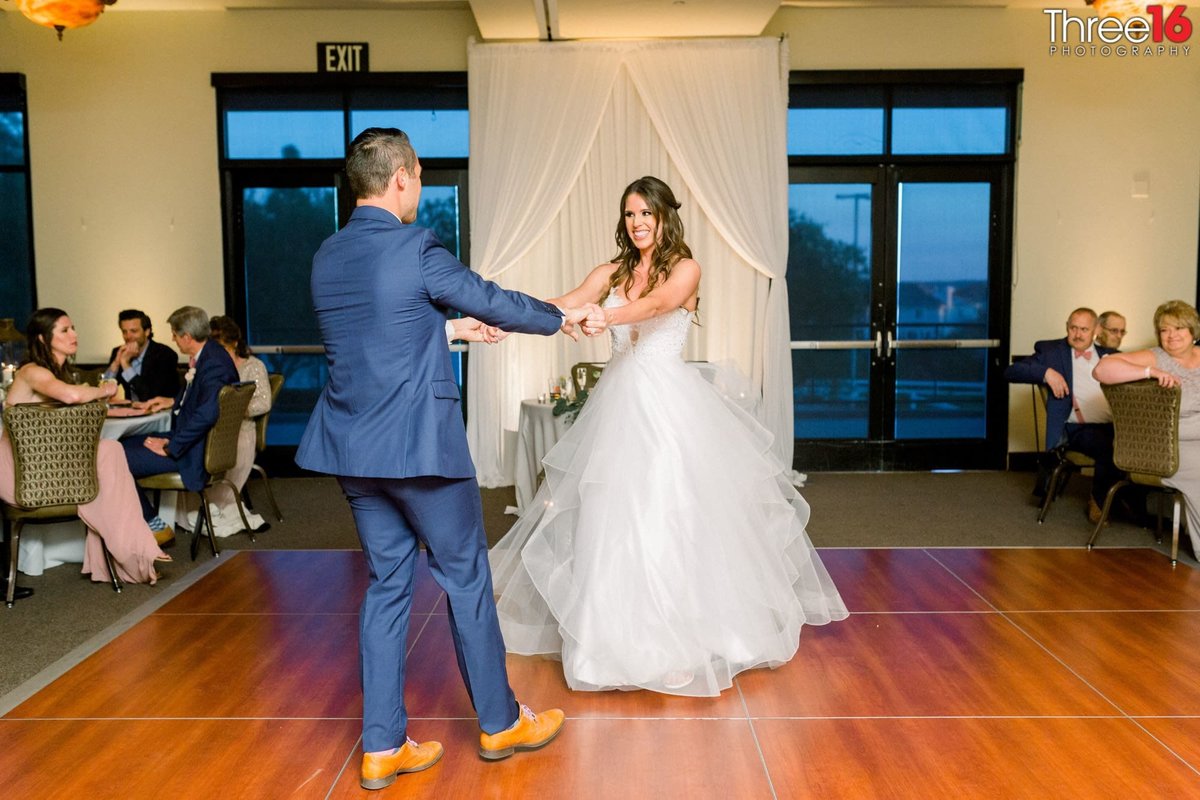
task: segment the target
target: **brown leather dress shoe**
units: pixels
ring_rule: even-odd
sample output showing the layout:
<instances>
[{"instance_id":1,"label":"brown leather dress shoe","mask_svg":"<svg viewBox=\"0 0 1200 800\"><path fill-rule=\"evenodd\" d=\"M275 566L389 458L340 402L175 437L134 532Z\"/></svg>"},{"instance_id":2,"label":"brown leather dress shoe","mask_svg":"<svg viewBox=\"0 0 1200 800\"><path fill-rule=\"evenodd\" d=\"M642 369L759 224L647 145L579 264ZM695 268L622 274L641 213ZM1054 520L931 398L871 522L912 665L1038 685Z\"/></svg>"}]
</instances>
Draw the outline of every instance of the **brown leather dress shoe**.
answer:
<instances>
[{"instance_id":1,"label":"brown leather dress shoe","mask_svg":"<svg viewBox=\"0 0 1200 800\"><path fill-rule=\"evenodd\" d=\"M495 734L480 733L480 756L487 760L497 760L509 757L517 750L533 750L544 746L553 740L559 733L564 723L564 712L559 709L550 709L535 715L527 706L521 704L517 722L510 728Z\"/></svg>"},{"instance_id":2,"label":"brown leather dress shoe","mask_svg":"<svg viewBox=\"0 0 1200 800\"><path fill-rule=\"evenodd\" d=\"M389 755L381 755L364 753L362 761L360 783L362 788L370 790L382 789L392 784L398 775L422 771L435 765L443 755L443 746L438 742L432 741L419 744L411 739L407 739L405 744L398 749L396 753Z\"/></svg>"},{"instance_id":3,"label":"brown leather dress shoe","mask_svg":"<svg viewBox=\"0 0 1200 800\"><path fill-rule=\"evenodd\" d=\"M1092 525L1096 525L1101 521L1102 511L1095 499L1089 496L1087 510L1087 518Z\"/></svg>"}]
</instances>

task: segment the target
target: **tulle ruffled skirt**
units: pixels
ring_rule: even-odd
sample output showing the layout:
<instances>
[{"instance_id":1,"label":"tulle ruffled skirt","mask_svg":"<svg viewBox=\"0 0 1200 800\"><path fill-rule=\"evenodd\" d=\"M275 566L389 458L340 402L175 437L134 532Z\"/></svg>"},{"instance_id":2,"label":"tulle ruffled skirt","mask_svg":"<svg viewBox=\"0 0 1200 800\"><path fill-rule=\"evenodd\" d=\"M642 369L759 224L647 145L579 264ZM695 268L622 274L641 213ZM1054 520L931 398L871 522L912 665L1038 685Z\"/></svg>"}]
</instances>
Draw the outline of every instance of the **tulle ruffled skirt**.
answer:
<instances>
[{"instance_id":1,"label":"tulle ruffled skirt","mask_svg":"<svg viewBox=\"0 0 1200 800\"><path fill-rule=\"evenodd\" d=\"M676 358L633 355L615 357L575 422L543 461L546 478L529 508L490 553L501 625L509 652L560 656L568 686L578 690L643 688L673 694L711 696L730 686L734 675L749 668L780 665L795 655L802 625L824 624L847 616L846 608L806 534L809 509L769 450L771 435L700 372Z\"/></svg>"}]
</instances>

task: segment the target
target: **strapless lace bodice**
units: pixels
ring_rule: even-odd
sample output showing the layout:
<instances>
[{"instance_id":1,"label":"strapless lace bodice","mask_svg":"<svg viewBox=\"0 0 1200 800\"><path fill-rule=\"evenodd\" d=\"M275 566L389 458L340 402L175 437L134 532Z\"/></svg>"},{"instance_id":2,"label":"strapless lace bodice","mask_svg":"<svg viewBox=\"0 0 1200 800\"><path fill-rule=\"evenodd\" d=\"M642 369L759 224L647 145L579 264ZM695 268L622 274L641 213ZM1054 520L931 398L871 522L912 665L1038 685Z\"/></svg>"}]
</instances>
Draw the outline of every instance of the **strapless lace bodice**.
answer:
<instances>
[{"instance_id":1,"label":"strapless lace bodice","mask_svg":"<svg viewBox=\"0 0 1200 800\"><path fill-rule=\"evenodd\" d=\"M692 320L692 312L679 308L673 311L636 324L611 326L610 331L613 356L635 353L640 356L674 357L681 359ZM626 305L627 301L617 297L614 292L606 300L603 307L610 308Z\"/></svg>"}]
</instances>

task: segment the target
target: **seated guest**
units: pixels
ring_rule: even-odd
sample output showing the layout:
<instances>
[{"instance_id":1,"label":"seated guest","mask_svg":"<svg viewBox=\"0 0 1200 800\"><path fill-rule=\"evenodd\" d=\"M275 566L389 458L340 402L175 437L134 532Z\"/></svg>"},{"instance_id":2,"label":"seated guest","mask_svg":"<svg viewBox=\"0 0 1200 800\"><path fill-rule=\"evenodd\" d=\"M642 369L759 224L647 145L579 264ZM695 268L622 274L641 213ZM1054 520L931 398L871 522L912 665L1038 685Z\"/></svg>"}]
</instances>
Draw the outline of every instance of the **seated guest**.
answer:
<instances>
[{"instance_id":1,"label":"seated guest","mask_svg":"<svg viewBox=\"0 0 1200 800\"><path fill-rule=\"evenodd\" d=\"M1094 369L1095 377L1103 384L1123 383L1148 378L1155 379L1164 387L1182 386L1179 427L1179 468L1173 476L1163 479L1163 483L1179 490L1185 501L1188 531L1195 556L1200 558L1200 351L1195 346L1195 341L1200 335L1200 317L1194 307L1180 299L1161 304L1153 315L1159 346L1148 349L1114 355L1101 360Z\"/></svg>"},{"instance_id":2,"label":"seated guest","mask_svg":"<svg viewBox=\"0 0 1200 800\"><path fill-rule=\"evenodd\" d=\"M116 379L123 388L126 398L132 401L147 401L155 397L173 398L179 389L178 358L172 349L154 341L150 318L139 309L127 309L119 312L119 325L125 344L112 349L109 366L102 376L107 379Z\"/></svg>"},{"instance_id":3,"label":"seated guest","mask_svg":"<svg viewBox=\"0 0 1200 800\"><path fill-rule=\"evenodd\" d=\"M152 412L173 406L174 410L170 434L164 437L152 434L128 437L122 440L130 470L135 478L171 472L179 472L188 491L198 492L206 484L208 476L204 468L205 439L219 416L218 394L223 386L238 382L238 373L228 352L218 343L210 340L210 320L204 310L191 306L185 306L172 313L168 319L174 342L181 352L190 357L191 367L184 387L175 400L159 397L136 405ZM172 532L158 515L145 490L140 492L144 517L152 530Z\"/></svg>"},{"instance_id":4,"label":"seated guest","mask_svg":"<svg viewBox=\"0 0 1200 800\"><path fill-rule=\"evenodd\" d=\"M101 438L97 450L98 494L94 500L78 506L78 514L86 526L87 534L82 572L97 582L110 581L110 575L103 554L101 539L110 552L119 577L126 582L157 582L154 561L169 561L142 516L136 487L119 442ZM33 314L27 326L28 355L24 364L17 370L5 401L6 405L48 401L76 404L110 397L116 390L112 383L99 387L73 385L63 365L77 350L77 336L70 318L59 308L42 308ZM11 505L15 499L15 476L12 446L6 433L0 440L0 499Z\"/></svg>"},{"instance_id":5,"label":"seated guest","mask_svg":"<svg viewBox=\"0 0 1200 800\"><path fill-rule=\"evenodd\" d=\"M1121 476L1112 461L1113 433L1110 410L1098 382L1092 375L1093 368L1100 359L1114 351L1092 343L1098 317L1091 308L1078 308L1070 314L1066 326L1067 336L1062 339L1037 341L1033 355L1015 362L1006 369L1004 378L1011 383L1041 384L1048 388L1046 415L1046 450L1051 451L1063 447L1086 454L1095 460L1093 483L1087 506L1088 519L1094 524L1100 520L1100 507L1108 490Z\"/></svg>"},{"instance_id":6,"label":"seated guest","mask_svg":"<svg viewBox=\"0 0 1200 800\"><path fill-rule=\"evenodd\" d=\"M215 316L210 319L211 338L221 345L231 357L241 380L255 382L255 390L239 432L236 466L224 475L241 491L253 466L256 454L257 434L254 418L270 411L272 399L267 369L261 360L252 355L236 322L226 316ZM213 515L214 535L225 538L240 532L244 527L230 489L224 485L218 485L209 492L210 511ZM266 530L270 527L259 514L246 510L247 522L256 533ZM188 516L194 530L195 511Z\"/></svg>"},{"instance_id":7,"label":"seated guest","mask_svg":"<svg viewBox=\"0 0 1200 800\"><path fill-rule=\"evenodd\" d=\"M1108 348L1115 351L1119 350L1123 339L1126 334L1126 319L1117 312L1109 310L1099 315L1096 331L1095 342L1099 346Z\"/></svg>"}]
</instances>

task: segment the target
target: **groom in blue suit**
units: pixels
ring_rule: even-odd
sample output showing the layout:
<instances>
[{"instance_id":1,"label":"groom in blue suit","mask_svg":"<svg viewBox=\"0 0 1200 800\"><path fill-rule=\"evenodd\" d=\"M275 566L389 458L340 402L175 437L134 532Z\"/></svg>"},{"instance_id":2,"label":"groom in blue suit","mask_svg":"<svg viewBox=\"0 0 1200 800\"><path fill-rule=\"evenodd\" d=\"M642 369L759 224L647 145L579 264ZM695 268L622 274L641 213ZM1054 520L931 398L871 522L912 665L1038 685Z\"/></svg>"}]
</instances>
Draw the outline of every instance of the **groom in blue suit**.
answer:
<instances>
[{"instance_id":1,"label":"groom in blue suit","mask_svg":"<svg viewBox=\"0 0 1200 800\"><path fill-rule=\"evenodd\" d=\"M1093 343L1097 314L1091 308L1078 308L1070 314L1066 326L1067 336L1062 339L1037 341L1033 355L1015 362L1006 369L1005 378L1010 382L1046 385L1046 451L1052 451L1063 446L1091 456L1095 461L1092 491L1088 506L1088 515L1093 524L1099 521L1102 506L1108 489L1122 477L1113 463L1113 431L1111 411L1092 372L1099 359L1117 351Z\"/></svg>"},{"instance_id":2,"label":"groom in blue suit","mask_svg":"<svg viewBox=\"0 0 1200 800\"><path fill-rule=\"evenodd\" d=\"M445 591L458 667L479 718L481 757L494 760L547 744L559 731L565 718L558 708L537 714L517 702L507 680L505 649L496 614L479 493L464 431L459 390L453 374L444 329L448 311L459 311L501 330L549 335L587 321L590 330L602 325L602 313L596 306L565 310L483 280L453 257L428 229L414 225L421 189L421 166L406 134L396 129L370 128L352 141L345 169L358 204L345 227L324 242L312 261L311 291L330 373L301 441L295 461L303 468L335 475L351 507L371 577L360 612L360 646L364 703L362 787L375 790L391 784L399 774L427 769L442 757L441 744L409 740L403 692L406 642L418 546L424 543L433 577Z\"/></svg>"}]
</instances>

